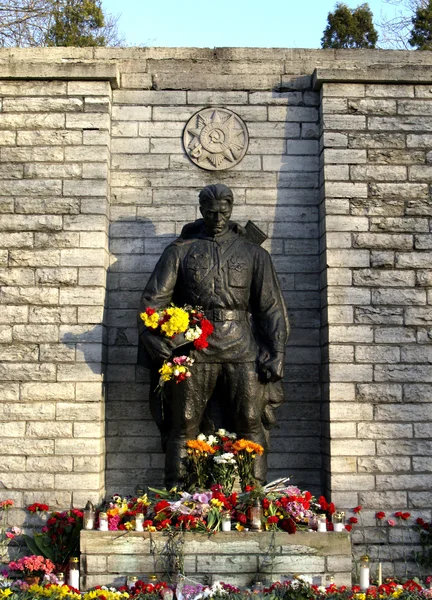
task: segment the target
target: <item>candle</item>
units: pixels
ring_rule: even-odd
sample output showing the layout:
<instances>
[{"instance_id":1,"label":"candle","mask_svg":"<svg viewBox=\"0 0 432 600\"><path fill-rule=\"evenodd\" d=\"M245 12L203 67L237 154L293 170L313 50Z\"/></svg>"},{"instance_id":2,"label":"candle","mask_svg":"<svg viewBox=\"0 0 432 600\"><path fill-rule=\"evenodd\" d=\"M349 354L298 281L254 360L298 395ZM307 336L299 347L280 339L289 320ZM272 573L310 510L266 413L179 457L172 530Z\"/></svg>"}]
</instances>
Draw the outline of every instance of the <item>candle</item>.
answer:
<instances>
[{"instance_id":1,"label":"candle","mask_svg":"<svg viewBox=\"0 0 432 600\"><path fill-rule=\"evenodd\" d=\"M366 554L360 558L360 588L363 592L367 590L370 584L370 575L369 558Z\"/></svg>"},{"instance_id":2,"label":"candle","mask_svg":"<svg viewBox=\"0 0 432 600\"><path fill-rule=\"evenodd\" d=\"M71 557L69 562L69 566L68 585L78 590L79 590L80 583L79 560L77 557Z\"/></svg>"},{"instance_id":3,"label":"candle","mask_svg":"<svg viewBox=\"0 0 432 600\"><path fill-rule=\"evenodd\" d=\"M138 580L138 577L136 576L128 576L126 582L126 584L129 590L132 590L135 586Z\"/></svg>"},{"instance_id":4,"label":"candle","mask_svg":"<svg viewBox=\"0 0 432 600\"><path fill-rule=\"evenodd\" d=\"M317 517L317 531L320 532L327 532L326 514L318 514Z\"/></svg>"},{"instance_id":5,"label":"candle","mask_svg":"<svg viewBox=\"0 0 432 600\"><path fill-rule=\"evenodd\" d=\"M382 586L382 564L380 561L378 564L378 573L377 578L379 587L381 584Z\"/></svg>"},{"instance_id":6,"label":"candle","mask_svg":"<svg viewBox=\"0 0 432 600\"><path fill-rule=\"evenodd\" d=\"M138 513L136 514L135 523L135 530L139 532L143 532L144 531L143 526L144 520L144 516L142 513Z\"/></svg>"},{"instance_id":7,"label":"candle","mask_svg":"<svg viewBox=\"0 0 432 600\"><path fill-rule=\"evenodd\" d=\"M226 511L222 513L221 518L221 529L223 532L227 532L231 531L231 516L229 511Z\"/></svg>"},{"instance_id":8,"label":"candle","mask_svg":"<svg viewBox=\"0 0 432 600\"><path fill-rule=\"evenodd\" d=\"M341 512L340 512L334 514L332 519L333 521L333 528L334 532L343 532L345 525L344 526L345 517L345 513Z\"/></svg>"},{"instance_id":9,"label":"candle","mask_svg":"<svg viewBox=\"0 0 432 600\"><path fill-rule=\"evenodd\" d=\"M99 530L102 531L108 531L108 518L107 513L103 512L102 511L99 515Z\"/></svg>"},{"instance_id":10,"label":"candle","mask_svg":"<svg viewBox=\"0 0 432 600\"><path fill-rule=\"evenodd\" d=\"M86 505L84 510L83 523L83 528L86 530L92 530L94 527L95 517L95 513L94 506L90 500L89 500Z\"/></svg>"}]
</instances>

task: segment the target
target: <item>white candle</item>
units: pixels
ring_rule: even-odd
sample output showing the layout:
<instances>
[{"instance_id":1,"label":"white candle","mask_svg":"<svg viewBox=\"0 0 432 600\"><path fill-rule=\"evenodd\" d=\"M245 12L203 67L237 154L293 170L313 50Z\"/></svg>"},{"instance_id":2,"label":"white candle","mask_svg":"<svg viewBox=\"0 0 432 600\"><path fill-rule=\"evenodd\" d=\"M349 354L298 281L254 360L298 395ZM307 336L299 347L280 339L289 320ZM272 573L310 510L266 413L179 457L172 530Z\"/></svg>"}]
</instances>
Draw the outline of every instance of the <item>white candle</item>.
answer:
<instances>
[{"instance_id":1,"label":"white candle","mask_svg":"<svg viewBox=\"0 0 432 600\"><path fill-rule=\"evenodd\" d=\"M382 585L382 564L381 561L378 565L378 574L377 578L378 580L378 584L379 586Z\"/></svg>"},{"instance_id":2,"label":"white candle","mask_svg":"<svg viewBox=\"0 0 432 600\"><path fill-rule=\"evenodd\" d=\"M342 523L334 523L334 532L342 532L344 528L344 524Z\"/></svg>"},{"instance_id":3,"label":"white candle","mask_svg":"<svg viewBox=\"0 0 432 600\"><path fill-rule=\"evenodd\" d=\"M135 530L139 532L143 532L144 531L143 527L144 517L142 513L138 513L136 516L135 523Z\"/></svg>"},{"instance_id":4,"label":"white candle","mask_svg":"<svg viewBox=\"0 0 432 600\"><path fill-rule=\"evenodd\" d=\"M360 588L362 591L366 591L368 589L370 581L370 571L369 566L361 565L360 568Z\"/></svg>"},{"instance_id":5,"label":"white candle","mask_svg":"<svg viewBox=\"0 0 432 600\"><path fill-rule=\"evenodd\" d=\"M79 590L80 580L80 576L79 569L70 569L68 579L68 585L74 588Z\"/></svg>"},{"instance_id":6,"label":"white candle","mask_svg":"<svg viewBox=\"0 0 432 600\"><path fill-rule=\"evenodd\" d=\"M327 532L327 527L326 522L319 520L317 526L317 531L320 532Z\"/></svg>"},{"instance_id":7,"label":"white candle","mask_svg":"<svg viewBox=\"0 0 432 600\"><path fill-rule=\"evenodd\" d=\"M222 530L223 532L227 532L231 531L231 519L222 519Z\"/></svg>"},{"instance_id":8,"label":"white candle","mask_svg":"<svg viewBox=\"0 0 432 600\"><path fill-rule=\"evenodd\" d=\"M94 519L89 517L88 518L84 518L84 529L89 530L93 530L94 526Z\"/></svg>"}]
</instances>

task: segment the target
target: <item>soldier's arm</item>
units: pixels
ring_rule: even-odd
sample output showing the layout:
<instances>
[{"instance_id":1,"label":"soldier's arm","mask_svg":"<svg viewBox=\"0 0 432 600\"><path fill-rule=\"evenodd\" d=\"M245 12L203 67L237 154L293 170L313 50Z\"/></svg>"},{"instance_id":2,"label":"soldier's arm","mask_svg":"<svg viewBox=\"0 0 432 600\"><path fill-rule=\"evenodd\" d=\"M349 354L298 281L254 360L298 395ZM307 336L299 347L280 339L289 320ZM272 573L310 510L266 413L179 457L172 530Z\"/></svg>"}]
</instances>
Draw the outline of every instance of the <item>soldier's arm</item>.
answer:
<instances>
[{"instance_id":1,"label":"soldier's arm","mask_svg":"<svg viewBox=\"0 0 432 600\"><path fill-rule=\"evenodd\" d=\"M147 329L139 315L148 308L158 309L168 307L171 301L174 289L177 279L180 263L179 251L174 243L166 248L155 267L153 272L142 295L138 311L138 323L139 335L147 350L153 359L163 360L169 358L175 346L171 340L165 337L156 335Z\"/></svg>"},{"instance_id":2,"label":"soldier's arm","mask_svg":"<svg viewBox=\"0 0 432 600\"><path fill-rule=\"evenodd\" d=\"M283 372L285 348L289 332L289 323L285 304L277 277L269 254L263 248L258 248L255 256L251 295L251 307L254 320L259 330L259 334L267 349L269 354L261 363L266 378L270 381L276 381L283 376Z\"/></svg>"}]
</instances>

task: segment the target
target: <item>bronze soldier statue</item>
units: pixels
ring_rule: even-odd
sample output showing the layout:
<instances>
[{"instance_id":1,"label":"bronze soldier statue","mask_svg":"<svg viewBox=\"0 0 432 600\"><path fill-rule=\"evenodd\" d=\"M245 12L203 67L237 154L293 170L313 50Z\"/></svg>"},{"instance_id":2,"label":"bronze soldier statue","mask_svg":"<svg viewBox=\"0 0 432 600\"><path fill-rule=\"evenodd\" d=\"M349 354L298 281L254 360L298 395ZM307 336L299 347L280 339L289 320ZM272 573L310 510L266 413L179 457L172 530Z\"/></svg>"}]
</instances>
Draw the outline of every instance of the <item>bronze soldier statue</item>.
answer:
<instances>
[{"instance_id":1,"label":"bronze soldier statue","mask_svg":"<svg viewBox=\"0 0 432 600\"><path fill-rule=\"evenodd\" d=\"M198 194L202 218L185 226L180 236L166 248L156 266L142 295L139 314L149 307L157 309L168 307L171 302L180 307L185 305L200 306L214 326L214 332L208 339L208 347L197 352L192 345L182 347L182 352L195 359L191 377L179 384L165 383L166 395L162 402L155 392L159 377L158 370L164 360L172 356L179 342L149 332L138 316L140 345L139 363L150 368L151 378L150 405L152 415L161 431L163 447L166 452L165 483L168 489L180 484L184 471L185 441L197 436L205 427L209 400L214 394L228 419L222 424L240 437L252 440L268 449L268 430L276 423L272 410L283 402L282 382L285 350L289 327L285 304L270 256L249 234L250 230L230 221L233 204L233 193L226 185L208 185ZM265 455L256 459L255 474L258 480L265 481L267 465Z\"/></svg>"}]
</instances>

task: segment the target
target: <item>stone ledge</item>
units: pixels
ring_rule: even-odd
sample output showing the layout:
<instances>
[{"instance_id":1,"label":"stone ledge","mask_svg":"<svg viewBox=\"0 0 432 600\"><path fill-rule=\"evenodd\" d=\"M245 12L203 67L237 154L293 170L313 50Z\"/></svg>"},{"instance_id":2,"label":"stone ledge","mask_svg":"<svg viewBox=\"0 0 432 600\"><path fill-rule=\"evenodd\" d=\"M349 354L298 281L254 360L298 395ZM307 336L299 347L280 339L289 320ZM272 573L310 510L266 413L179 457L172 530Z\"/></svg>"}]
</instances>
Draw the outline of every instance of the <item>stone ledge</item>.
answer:
<instances>
[{"instance_id":1,"label":"stone ledge","mask_svg":"<svg viewBox=\"0 0 432 600\"><path fill-rule=\"evenodd\" d=\"M391 64L385 66L381 64L373 64L366 66L357 66L354 68L316 68L313 74L312 81L313 89L320 89L324 83L358 83L391 84L395 83L400 84L418 84L427 85L432 83L432 65L419 65Z\"/></svg>"},{"instance_id":2,"label":"stone ledge","mask_svg":"<svg viewBox=\"0 0 432 600\"><path fill-rule=\"evenodd\" d=\"M0 80L64 80L73 81L77 80L82 81L109 81L111 85L112 89L118 89L120 80L119 70L116 64L92 61L56 62L35 61L31 62L11 59L6 61L0 61Z\"/></svg>"},{"instance_id":3,"label":"stone ledge","mask_svg":"<svg viewBox=\"0 0 432 600\"><path fill-rule=\"evenodd\" d=\"M323 583L327 577L333 576L338 584L351 585L351 541L348 533L317 533L299 532L293 535L281 532L246 533L233 531L214 535L184 533L184 558L185 574L195 580L205 582L219 578L231 583L243 586L249 585L258 574L274 581L291 577L296 574L303 574L315 577ZM162 561L158 560L168 540L167 535L161 532L154 533L82 531L80 541L83 587L88 588L96 584L122 584L128 573L144 577L156 571L159 577L164 577Z\"/></svg>"}]
</instances>

